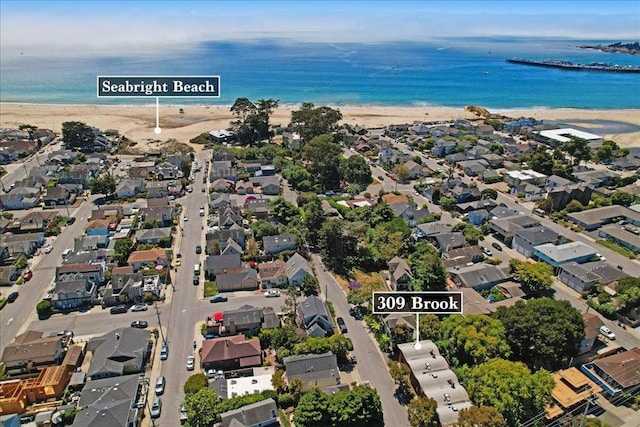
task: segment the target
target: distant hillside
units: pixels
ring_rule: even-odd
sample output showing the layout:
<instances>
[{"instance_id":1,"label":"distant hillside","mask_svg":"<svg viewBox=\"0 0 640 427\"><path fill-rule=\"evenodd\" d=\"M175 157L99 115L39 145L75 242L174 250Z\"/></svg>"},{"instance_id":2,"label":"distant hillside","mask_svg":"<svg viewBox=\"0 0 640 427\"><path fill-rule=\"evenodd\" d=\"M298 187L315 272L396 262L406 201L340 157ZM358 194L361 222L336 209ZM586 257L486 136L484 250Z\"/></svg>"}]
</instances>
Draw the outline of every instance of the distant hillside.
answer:
<instances>
[{"instance_id":1,"label":"distant hillside","mask_svg":"<svg viewBox=\"0 0 640 427\"><path fill-rule=\"evenodd\" d=\"M607 46L603 45L581 45L577 48L586 49L595 49L600 50L604 52L614 52L632 54L640 54L640 42L628 43L624 43L618 42Z\"/></svg>"}]
</instances>

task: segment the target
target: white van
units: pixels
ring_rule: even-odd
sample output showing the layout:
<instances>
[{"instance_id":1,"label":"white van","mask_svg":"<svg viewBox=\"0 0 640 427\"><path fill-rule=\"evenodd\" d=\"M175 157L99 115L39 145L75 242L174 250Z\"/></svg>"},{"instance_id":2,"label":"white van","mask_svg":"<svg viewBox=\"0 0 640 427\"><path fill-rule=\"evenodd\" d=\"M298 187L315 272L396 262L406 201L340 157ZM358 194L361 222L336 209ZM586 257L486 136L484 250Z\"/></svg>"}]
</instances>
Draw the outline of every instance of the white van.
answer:
<instances>
[{"instance_id":1,"label":"white van","mask_svg":"<svg viewBox=\"0 0 640 427\"><path fill-rule=\"evenodd\" d=\"M200 273L200 265L199 263L194 265L194 273L195 275L199 275Z\"/></svg>"},{"instance_id":2,"label":"white van","mask_svg":"<svg viewBox=\"0 0 640 427\"><path fill-rule=\"evenodd\" d=\"M65 259L72 251L72 249L68 249L70 248L66 249L65 249L62 254L62 258Z\"/></svg>"}]
</instances>

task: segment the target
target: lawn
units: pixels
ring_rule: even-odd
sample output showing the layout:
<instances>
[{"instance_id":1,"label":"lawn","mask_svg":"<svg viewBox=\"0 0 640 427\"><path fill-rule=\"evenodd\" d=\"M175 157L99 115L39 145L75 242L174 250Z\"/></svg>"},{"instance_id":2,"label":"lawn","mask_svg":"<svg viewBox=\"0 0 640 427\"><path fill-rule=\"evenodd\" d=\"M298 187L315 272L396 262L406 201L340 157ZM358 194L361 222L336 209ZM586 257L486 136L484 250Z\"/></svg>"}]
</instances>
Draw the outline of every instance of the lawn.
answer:
<instances>
[{"instance_id":1,"label":"lawn","mask_svg":"<svg viewBox=\"0 0 640 427\"><path fill-rule=\"evenodd\" d=\"M218 294L217 282L213 281L206 281L204 285L204 297L209 297Z\"/></svg>"},{"instance_id":2,"label":"lawn","mask_svg":"<svg viewBox=\"0 0 640 427\"><path fill-rule=\"evenodd\" d=\"M614 243L610 241L604 239L600 239L595 242L614 251L628 258L632 259L636 259L636 254L632 251L617 245Z\"/></svg>"},{"instance_id":3,"label":"lawn","mask_svg":"<svg viewBox=\"0 0 640 427\"><path fill-rule=\"evenodd\" d=\"M355 280L360 283L361 287L367 289L371 289L371 291L379 291L386 290L386 288L381 275L377 272L371 273L366 273L356 269L352 273L352 277L348 279L341 276L335 276L336 280L345 291L348 292L348 283Z\"/></svg>"}]
</instances>

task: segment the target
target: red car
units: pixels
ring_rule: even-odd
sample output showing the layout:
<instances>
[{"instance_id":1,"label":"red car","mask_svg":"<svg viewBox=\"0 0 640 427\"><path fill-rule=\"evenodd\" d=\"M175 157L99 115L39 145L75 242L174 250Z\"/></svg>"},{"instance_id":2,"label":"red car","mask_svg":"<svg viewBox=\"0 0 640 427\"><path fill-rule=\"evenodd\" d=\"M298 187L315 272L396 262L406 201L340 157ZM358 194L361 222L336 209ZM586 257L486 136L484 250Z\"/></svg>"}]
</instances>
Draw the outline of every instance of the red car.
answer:
<instances>
[{"instance_id":1,"label":"red car","mask_svg":"<svg viewBox=\"0 0 640 427\"><path fill-rule=\"evenodd\" d=\"M23 278L25 281L29 281L32 278L33 274L31 271L27 271L27 272L23 274Z\"/></svg>"}]
</instances>

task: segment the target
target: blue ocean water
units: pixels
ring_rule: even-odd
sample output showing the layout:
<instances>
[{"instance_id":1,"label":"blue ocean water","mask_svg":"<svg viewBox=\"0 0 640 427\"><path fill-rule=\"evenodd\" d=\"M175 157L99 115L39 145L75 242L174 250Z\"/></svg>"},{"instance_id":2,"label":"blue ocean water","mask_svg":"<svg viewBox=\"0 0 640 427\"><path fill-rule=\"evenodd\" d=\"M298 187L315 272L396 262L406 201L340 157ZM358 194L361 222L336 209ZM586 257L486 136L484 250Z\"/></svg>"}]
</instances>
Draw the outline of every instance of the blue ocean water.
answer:
<instances>
[{"instance_id":1,"label":"blue ocean water","mask_svg":"<svg viewBox=\"0 0 640 427\"><path fill-rule=\"evenodd\" d=\"M231 105L237 97L278 99L283 104L312 102L316 104L345 105L349 104L462 106L477 105L497 109L544 107L549 108L567 107L597 109L640 108L640 74L614 74L575 72L510 64L505 59L515 56L533 59L553 59L587 63L594 62L640 65L640 56L578 49L579 44L612 43L605 41L539 39L461 38L425 43L414 42L377 44L355 43L302 43L268 40L221 42L208 42L163 54L81 57L39 57L28 53L3 57L0 66L0 102L108 104L149 104L156 99L97 99L96 94L96 75L221 75L221 97L217 99L200 99L174 98L164 102L175 104L197 103Z\"/></svg>"}]
</instances>

